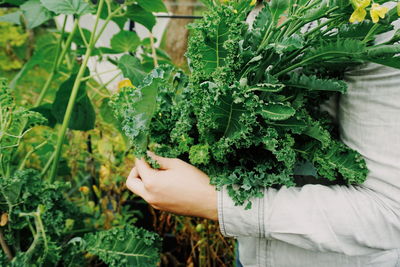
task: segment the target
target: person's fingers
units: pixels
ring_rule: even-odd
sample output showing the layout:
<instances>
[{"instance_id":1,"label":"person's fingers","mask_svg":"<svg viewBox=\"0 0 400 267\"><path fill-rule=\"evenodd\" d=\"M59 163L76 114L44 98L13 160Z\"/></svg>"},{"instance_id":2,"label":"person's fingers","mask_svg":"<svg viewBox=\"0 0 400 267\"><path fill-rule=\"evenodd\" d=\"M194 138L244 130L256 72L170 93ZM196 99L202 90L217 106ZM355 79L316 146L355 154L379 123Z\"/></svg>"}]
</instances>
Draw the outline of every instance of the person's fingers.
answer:
<instances>
[{"instance_id":1,"label":"person's fingers","mask_svg":"<svg viewBox=\"0 0 400 267\"><path fill-rule=\"evenodd\" d=\"M171 158L167 158L159 156L154 153L150 151L147 152L147 153L149 157L150 157L159 163L160 166L162 170L170 169L176 165L176 159Z\"/></svg>"},{"instance_id":2,"label":"person's fingers","mask_svg":"<svg viewBox=\"0 0 400 267\"><path fill-rule=\"evenodd\" d=\"M144 186L143 181L133 175L129 175L126 182L126 185L129 190L135 194L143 198L147 195L147 192Z\"/></svg>"},{"instance_id":3,"label":"person's fingers","mask_svg":"<svg viewBox=\"0 0 400 267\"><path fill-rule=\"evenodd\" d=\"M128 179L132 177L135 178L140 178L139 175L139 174L136 167L133 167L131 170L129 176L128 174Z\"/></svg>"},{"instance_id":4,"label":"person's fingers","mask_svg":"<svg viewBox=\"0 0 400 267\"><path fill-rule=\"evenodd\" d=\"M138 174L142 180L146 180L148 178L153 176L156 172L156 170L152 169L150 165L143 159L140 159L136 158L135 163L135 164Z\"/></svg>"}]
</instances>

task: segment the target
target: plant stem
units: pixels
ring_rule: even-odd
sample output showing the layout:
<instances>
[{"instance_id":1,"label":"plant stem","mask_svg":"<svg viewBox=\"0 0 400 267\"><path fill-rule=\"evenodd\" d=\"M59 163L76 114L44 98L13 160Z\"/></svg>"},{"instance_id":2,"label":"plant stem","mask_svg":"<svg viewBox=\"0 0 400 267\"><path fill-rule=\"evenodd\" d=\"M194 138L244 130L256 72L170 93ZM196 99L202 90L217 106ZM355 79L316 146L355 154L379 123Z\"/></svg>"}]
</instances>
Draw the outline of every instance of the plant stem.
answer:
<instances>
[{"instance_id":1,"label":"plant stem","mask_svg":"<svg viewBox=\"0 0 400 267\"><path fill-rule=\"evenodd\" d=\"M14 258L13 257L12 253L8 245L5 240L2 229L0 227L0 243L2 248L4 252L7 256L7 257L10 261Z\"/></svg>"},{"instance_id":2,"label":"plant stem","mask_svg":"<svg viewBox=\"0 0 400 267\"><path fill-rule=\"evenodd\" d=\"M78 20L76 19L72 30L67 39L65 46L61 49L63 36L65 31L65 27L67 19L67 15L64 20L64 22L60 38L58 44L57 48L56 57L54 61L53 67L48 78L47 78L46 82L42 88L39 96L34 106L35 107L39 107L42 102L44 98L45 97L57 70L62 62L62 60L65 56L68 50L69 49L78 24Z\"/></svg>"},{"instance_id":3,"label":"plant stem","mask_svg":"<svg viewBox=\"0 0 400 267\"><path fill-rule=\"evenodd\" d=\"M101 30L97 36L95 36L98 25L100 18L100 14L104 4L105 0L100 0L96 16L96 19L94 27L90 37L89 46L85 54L84 59L80 68L73 86L72 90L62 125L60 129L56 146L55 155L50 175L50 182L52 183L55 179L57 173L58 165L66 132L70 121L71 116L75 102L84 73L89 59L91 55L93 49L96 42L104 30L107 23L105 22ZM106 21L110 21L112 14L110 14Z\"/></svg>"},{"instance_id":4,"label":"plant stem","mask_svg":"<svg viewBox=\"0 0 400 267\"><path fill-rule=\"evenodd\" d=\"M40 144L32 149L32 150L27 153L20 165L18 169L19 170L21 171L24 168L27 161L30 156L36 151L42 147L47 144L48 141L46 140Z\"/></svg>"},{"instance_id":5,"label":"plant stem","mask_svg":"<svg viewBox=\"0 0 400 267\"><path fill-rule=\"evenodd\" d=\"M154 37L152 33L150 31L150 42L152 51L152 55L154 64L155 69L156 68L158 67L158 63L156 51L154 41Z\"/></svg>"},{"instance_id":6,"label":"plant stem","mask_svg":"<svg viewBox=\"0 0 400 267\"><path fill-rule=\"evenodd\" d=\"M34 107L38 107L41 103L44 98L44 97L47 92L48 88L49 88L54 76L56 67L57 65L58 57L60 56L60 52L62 44L63 37L65 30L67 19L69 17L65 16L63 24L61 31L61 34L58 41L55 59L54 60L52 69L50 74L46 81L46 82L41 90L41 92L34 106Z\"/></svg>"}]
</instances>

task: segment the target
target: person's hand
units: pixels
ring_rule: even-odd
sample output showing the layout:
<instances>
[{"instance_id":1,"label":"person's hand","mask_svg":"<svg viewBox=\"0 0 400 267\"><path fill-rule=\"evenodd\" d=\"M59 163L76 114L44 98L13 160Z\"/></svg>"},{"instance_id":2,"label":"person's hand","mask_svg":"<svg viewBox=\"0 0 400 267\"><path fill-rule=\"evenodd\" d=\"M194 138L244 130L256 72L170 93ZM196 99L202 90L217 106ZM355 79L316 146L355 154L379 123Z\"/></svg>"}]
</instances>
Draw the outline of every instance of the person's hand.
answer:
<instances>
[{"instance_id":1,"label":"person's hand","mask_svg":"<svg viewBox=\"0 0 400 267\"><path fill-rule=\"evenodd\" d=\"M217 220L217 193L215 187L209 184L209 180L208 176L197 168L181 160L177 159L164 158L149 152L149 156L156 160L162 166L159 170L151 168L143 159L138 159L127 180L126 184L129 190L140 196L152 206L157 209L183 215L203 217L208 219Z\"/></svg>"}]
</instances>

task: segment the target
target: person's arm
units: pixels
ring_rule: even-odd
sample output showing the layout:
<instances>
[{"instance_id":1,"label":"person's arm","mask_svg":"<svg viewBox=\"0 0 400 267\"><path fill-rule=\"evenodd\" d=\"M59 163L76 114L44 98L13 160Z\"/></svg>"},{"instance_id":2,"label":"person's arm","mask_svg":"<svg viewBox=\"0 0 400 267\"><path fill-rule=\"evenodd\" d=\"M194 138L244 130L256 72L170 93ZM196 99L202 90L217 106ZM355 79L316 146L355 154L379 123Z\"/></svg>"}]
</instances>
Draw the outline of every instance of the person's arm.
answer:
<instances>
[{"instance_id":1,"label":"person's arm","mask_svg":"<svg viewBox=\"0 0 400 267\"><path fill-rule=\"evenodd\" d=\"M400 213L399 204L395 207L393 202L381 195L361 186L354 187L336 186L307 185L301 188L266 189L263 198L252 199L253 207L249 210L245 210L243 206L235 206L225 189L217 193L214 187L209 184L209 179L206 174L193 166L180 160L159 157L152 154L150 155L161 164L162 170L155 170L142 160L137 161L127 181L127 187L136 194L142 197L154 207L158 209L184 215L203 217L215 220L219 218L222 233L228 236L243 236L276 239L307 249L321 251L337 252L349 255L361 255L383 250L400 248Z\"/></svg>"},{"instance_id":2,"label":"person's arm","mask_svg":"<svg viewBox=\"0 0 400 267\"><path fill-rule=\"evenodd\" d=\"M306 249L324 252L336 252L348 255L362 255L384 250L400 248L400 210L388 199L362 186L353 187L337 186L306 185L300 188L288 188L284 187L279 190L271 189L265 190L264 197L253 199L253 207L249 211L240 206L235 206L225 190L219 192L218 200L219 220L222 233L227 236L246 236L279 240Z\"/></svg>"}]
</instances>

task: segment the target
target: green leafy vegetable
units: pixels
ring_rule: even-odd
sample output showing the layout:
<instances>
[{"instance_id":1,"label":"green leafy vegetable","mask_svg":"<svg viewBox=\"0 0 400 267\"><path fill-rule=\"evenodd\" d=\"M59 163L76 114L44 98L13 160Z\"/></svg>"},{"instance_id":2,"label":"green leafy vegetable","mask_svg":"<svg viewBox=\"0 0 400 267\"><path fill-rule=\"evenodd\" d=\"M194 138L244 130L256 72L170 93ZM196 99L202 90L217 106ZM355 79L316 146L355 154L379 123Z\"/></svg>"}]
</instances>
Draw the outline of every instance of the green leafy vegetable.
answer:
<instances>
[{"instance_id":1,"label":"green leafy vegetable","mask_svg":"<svg viewBox=\"0 0 400 267\"><path fill-rule=\"evenodd\" d=\"M143 229L127 226L123 228L116 228L106 231L100 231L93 234L88 234L84 236L83 247L84 250L99 257L103 261L111 267L133 266L150 267L156 266L159 261L159 250L161 246L161 241L157 234L149 232Z\"/></svg>"},{"instance_id":2,"label":"green leafy vegetable","mask_svg":"<svg viewBox=\"0 0 400 267\"><path fill-rule=\"evenodd\" d=\"M341 184L360 184L365 180L368 171L364 160L360 154L346 146L338 139L336 127L330 117L320 108L321 104L335 94L344 94L348 87L342 80L344 72L351 67L369 61L398 67L396 56L399 51L396 37L382 45L371 42L376 35L390 31L392 27L365 22L359 25L349 25L347 21L352 8L349 4L315 0L298 2L296 6L287 1L274 0L266 3L251 26L244 22L251 8L250 1L207 2L210 9L203 18L190 26L191 34L187 55L190 63L190 75L179 82L173 78L177 71L167 72L159 83L158 93L151 95L152 100L146 98L146 102L136 95L142 90L129 89L132 96L122 92L115 96L113 107L129 138L140 154L149 149L167 157L179 157L199 167L209 175L212 183L218 187L227 186L230 195L236 204L246 204L249 209L252 197L260 197L265 187L295 186L296 182L295 176L299 166L310 166L317 178ZM136 107L148 103L149 112L138 121ZM315 21L306 32L309 21ZM379 60L383 56L388 60ZM281 21L287 15L286 21Z\"/></svg>"}]
</instances>

